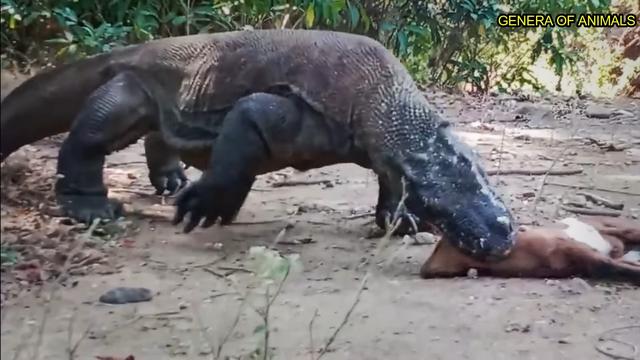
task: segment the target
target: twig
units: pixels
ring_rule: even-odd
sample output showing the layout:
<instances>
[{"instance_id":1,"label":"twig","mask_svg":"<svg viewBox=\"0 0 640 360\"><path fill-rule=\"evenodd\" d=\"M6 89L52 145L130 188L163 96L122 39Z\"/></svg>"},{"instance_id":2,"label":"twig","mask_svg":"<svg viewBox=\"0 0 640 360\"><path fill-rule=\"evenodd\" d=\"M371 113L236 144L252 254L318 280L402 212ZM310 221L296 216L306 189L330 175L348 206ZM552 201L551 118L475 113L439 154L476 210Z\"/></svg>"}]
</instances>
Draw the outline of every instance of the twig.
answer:
<instances>
[{"instance_id":1,"label":"twig","mask_svg":"<svg viewBox=\"0 0 640 360\"><path fill-rule=\"evenodd\" d=\"M290 13L286 13L284 16L280 29L285 29L290 17Z\"/></svg>"},{"instance_id":2,"label":"twig","mask_svg":"<svg viewBox=\"0 0 640 360\"><path fill-rule=\"evenodd\" d=\"M310 321L308 326L309 336L309 340L310 354L311 360L314 360L315 347L313 337L313 327L315 320L318 316L318 309L316 308L313 315L311 320Z\"/></svg>"},{"instance_id":3,"label":"twig","mask_svg":"<svg viewBox=\"0 0 640 360\"><path fill-rule=\"evenodd\" d=\"M635 356L638 351L637 346L626 342L611 338L605 338L604 336L609 333L616 331L635 328L640 328L640 325L631 325L629 326L619 327L607 330L601 333L598 337L598 341L613 341L630 347L633 349L633 353L631 356L617 355L610 352L604 349L598 344L594 346L597 351L605 355L615 359L624 360L635 360Z\"/></svg>"},{"instance_id":4,"label":"twig","mask_svg":"<svg viewBox=\"0 0 640 360\"><path fill-rule=\"evenodd\" d=\"M401 224L400 213L408 196L406 189L406 182L403 176L402 181L402 196L393 215L393 219L386 218L386 230L385 234L377 246L373 259L370 263L357 291L354 299L338 327L334 331L321 350L316 360L320 360L328 350L348 321L352 313L360 301L362 293L366 287L367 282L373 267L383 248L385 248L393 234Z\"/></svg>"},{"instance_id":5,"label":"twig","mask_svg":"<svg viewBox=\"0 0 640 360\"><path fill-rule=\"evenodd\" d=\"M268 192L273 191L273 189L259 188L252 188L251 191L264 192Z\"/></svg>"},{"instance_id":6,"label":"twig","mask_svg":"<svg viewBox=\"0 0 640 360\"><path fill-rule=\"evenodd\" d=\"M352 303L344 317L339 325L325 344L316 360L320 360L328 350L330 345L334 342L337 337L339 333L348 321L352 313L360 301L361 299L361 295L366 286L367 280L368 282L369 273L366 273L361 282L355 297Z\"/></svg>"},{"instance_id":7,"label":"twig","mask_svg":"<svg viewBox=\"0 0 640 360\"><path fill-rule=\"evenodd\" d=\"M118 192L129 193L145 197L153 197L157 196L150 192L146 192L138 190L122 188L110 188L111 191Z\"/></svg>"},{"instance_id":8,"label":"twig","mask_svg":"<svg viewBox=\"0 0 640 360\"><path fill-rule=\"evenodd\" d=\"M262 317L264 326L263 351L263 360L269 359L269 343L270 337L269 320L270 310L277 297L279 296L288 277L290 273L290 265L287 265L286 270L273 296L269 297L269 287L266 288L265 293L266 304L265 305L264 311L260 311L257 309L255 309L258 314Z\"/></svg>"},{"instance_id":9,"label":"twig","mask_svg":"<svg viewBox=\"0 0 640 360\"><path fill-rule=\"evenodd\" d=\"M76 357L76 353L79 346L82 341L87 337L91 330L94 324L90 324L85 330L81 336L72 347L73 329L73 324L75 320L75 314L76 316L75 310L69 321L68 330L68 352L69 360L74 360Z\"/></svg>"},{"instance_id":10,"label":"twig","mask_svg":"<svg viewBox=\"0 0 640 360\"><path fill-rule=\"evenodd\" d=\"M553 160L548 169L545 173L541 182L540 186L532 203L532 213L535 213L538 203L541 197L548 177L553 168L556 164L564 155L572 143L568 140L566 146L564 146L562 150L554 160ZM572 133L571 138L573 138L577 134L579 127L576 127Z\"/></svg>"},{"instance_id":11,"label":"twig","mask_svg":"<svg viewBox=\"0 0 640 360\"><path fill-rule=\"evenodd\" d=\"M234 226L232 225L256 225L269 224L283 222L289 220L286 218L280 218L278 219L264 220L252 221L234 222L228 225Z\"/></svg>"},{"instance_id":12,"label":"twig","mask_svg":"<svg viewBox=\"0 0 640 360\"><path fill-rule=\"evenodd\" d=\"M210 266L214 265L221 261L226 259L227 255L226 254L212 261L205 263L198 264L190 266L192 268L206 268Z\"/></svg>"},{"instance_id":13,"label":"twig","mask_svg":"<svg viewBox=\"0 0 640 360\"><path fill-rule=\"evenodd\" d=\"M235 330L238 324L245 305L247 300L248 296L244 296L241 302L233 322L231 326L219 344L216 351L215 360L219 359L222 353L224 347Z\"/></svg>"},{"instance_id":14,"label":"twig","mask_svg":"<svg viewBox=\"0 0 640 360\"><path fill-rule=\"evenodd\" d=\"M269 248L270 249L275 249L276 247L284 238L288 229L292 227L288 224L284 227L281 230L274 239Z\"/></svg>"},{"instance_id":15,"label":"twig","mask_svg":"<svg viewBox=\"0 0 640 360\"><path fill-rule=\"evenodd\" d=\"M230 271L234 271L232 272L238 271L248 273L252 273L254 272L250 270L245 268L237 267L221 266L217 267L221 270Z\"/></svg>"},{"instance_id":16,"label":"twig","mask_svg":"<svg viewBox=\"0 0 640 360\"><path fill-rule=\"evenodd\" d=\"M128 161L130 162L125 162L111 163L106 165L106 168L111 168L123 166L138 164L146 164L146 161Z\"/></svg>"},{"instance_id":17,"label":"twig","mask_svg":"<svg viewBox=\"0 0 640 360\"><path fill-rule=\"evenodd\" d=\"M497 174L497 178L495 183L499 186L500 182L500 179L499 175L501 174L505 175L504 174L501 170L502 162L503 155L504 141L506 130L506 126L503 126L499 151L498 166L496 173Z\"/></svg>"},{"instance_id":18,"label":"twig","mask_svg":"<svg viewBox=\"0 0 640 360\"><path fill-rule=\"evenodd\" d=\"M309 220L302 220L310 224L319 225L336 225L331 223L321 221Z\"/></svg>"},{"instance_id":19,"label":"twig","mask_svg":"<svg viewBox=\"0 0 640 360\"><path fill-rule=\"evenodd\" d=\"M315 241L311 238L301 238L303 239L293 240L295 241L283 240L278 242L278 245L303 245L315 243Z\"/></svg>"},{"instance_id":20,"label":"twig","mask_svg":"<svg viewBox=\"0 0 640 360\"><path fill-rule=\"evenodd\" d=\"M202 269L202 270L211 274L217 277L221 278L225 278L225 275L218 273L215 271L209 268L205 268L207 267L203 268Z\"/></svg>"},{"instance_id":21,"label":"twig","mask_svg":"<svg viewBox=\"0 0 640 360\"><path fill-rule=\"evenodd\" d=\"M565 211L570 212L577 214L597 216L602 216L617 217L621 216L621 212L617 211L602 209L597 209L581 208L570 206L564 205L560 208Z\"/></svg>"},{"instance_id":22,"label":"twig","mask_svg":"<svg viewBox=\"0 0 640 360\"><path fill-rule=\"evenodd\" d=\"M344 217L345 220L351 220L368 217L376 215L375 214L375 212L371 211L372 212L367 212L359 214L356 214Z\"/></svg>"},{"instance_id":23,"label":"twig","mask_svg":"<svg viewBox=\"0 0 640 360\"><path fill-rule=\"evenodd\" d=\"M298 186L324 184L322 185L331 184L331 180L292 180L290 181L283 181L275 182L270 185L273 187L287 187Z\"/></svg>"},{"instance_id":24,"label":"twig","mask_svg":"<svg viewBox=\"0 0 640 360\"><path fill-rule=\"evenodd\" d=\"M502 170L498 169L486 170L487 175L491 176L496 175L527 175L531 176L538 175L553 175L557 176L574 175L583 173L582 169L551 170L539 169L506 169Z\"/></svg>"},{"instance_id":25,"label":"twig","mask_svg":"<svg viewBox=\"0 0 640 360\"><path fill-rule=\"evenodd\" d=\"M547 186L548 185L563 187L577 189L585 189L596 190L604 192L614 193L626 195L636 196L640 197L640 193L629 192L629 191L611 189L599 187L568 184L553 182L547 182Z\"/></svg>"},{"instance_id":26,"label":"twig","mask_svg":"<svg viewBox=\"0 0 640 360\"><path fill-rule=\"evenodd\" d=\"M601 196L592 193L581 191L576 194L584 196L588 200L598 205L602 205L611 209L617 210L621 210L624 208L624 204L615 202Z\"/></svg>"}]
</instances>

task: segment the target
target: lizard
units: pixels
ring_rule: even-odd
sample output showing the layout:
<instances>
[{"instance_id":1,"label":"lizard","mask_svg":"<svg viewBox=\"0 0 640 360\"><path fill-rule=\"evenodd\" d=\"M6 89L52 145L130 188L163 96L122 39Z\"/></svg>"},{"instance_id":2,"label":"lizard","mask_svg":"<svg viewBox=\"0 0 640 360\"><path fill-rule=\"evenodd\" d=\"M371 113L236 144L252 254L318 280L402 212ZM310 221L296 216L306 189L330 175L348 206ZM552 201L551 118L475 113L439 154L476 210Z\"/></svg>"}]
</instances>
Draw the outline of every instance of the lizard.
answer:
<instances>
[{"instance_id":1,"label":"lizard","mask_svg":"<svg viewBox=\"0 0 640 360\"><path fill-rule=\"evenodd\" d=\"M144 136L149 171L175 177L178 160L202 170L201 178L181 190L175 203L174 225L185 221L185 233L200 225L205 228L219 221L222 226L233 221L258 175L288 166L304 170L340 163L353 163L375 172L379 186L375 223L385 229L389 219L399 208L403 225L427 222L438 227L462 252L480 259L504 258L514 244L514 217L488 182L488 178L474 152L454 134L452 126L432 108L401 61L378 41L362 35L322 30L250 30L171 37L125 46L36 74L9 94L2 103L2 159L20 147L56 133L69 132L59 150L55 191L58 203L68 215L85 221L94 217L113 218L122 215L122 204L110 198L102 177L105 157L136 142Z\"/></svg>"}]
</instances>

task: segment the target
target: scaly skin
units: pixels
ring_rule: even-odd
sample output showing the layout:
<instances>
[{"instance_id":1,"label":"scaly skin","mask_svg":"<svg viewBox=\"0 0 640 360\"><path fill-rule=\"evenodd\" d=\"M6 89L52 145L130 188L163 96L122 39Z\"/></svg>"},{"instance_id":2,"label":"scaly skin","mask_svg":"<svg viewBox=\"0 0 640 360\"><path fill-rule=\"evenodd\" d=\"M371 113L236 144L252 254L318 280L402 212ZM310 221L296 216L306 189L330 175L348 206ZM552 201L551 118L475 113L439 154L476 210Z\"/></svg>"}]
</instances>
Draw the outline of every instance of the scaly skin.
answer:
<instances>
[{"instance_id":1,"label":"scaly skin","mask_svg":"<svg viewBox=\"0 0 640 360\"><path fill-rule=\"evenodd\" d=\"M352 162L370 168L383 180L377 218L392 212L401 196L403 178L407 186L406 212L417 219L418 226L425 221L435 224L464 252L479 258L498 258L504 256L513 244L512 216L492 190L472 154L456 139L427 102L402 64L378 42L362 36L324 31L282 30L262 30L197 35L164 39L123 48L36 76L11 93L2 103L2 158L19 147L43 137L72 128L60 154L57 193L63 205L77 213L88 215L111 215L113 207L106 197L101 177L104 155L124 147L150 132L160 132L166 144L182 153L212 152L202 178L184 190L177 204L176 223L189 213L188 231L199 224L210 225L220 217L225 224L242 203L244 194L256 174L286 166L295 166L305 169L343 162ZM264 98L265 92L284 97L291 112L283 114ZM286 127L276 131L281 119L290 118ZM238 161L235 153L242 154L245 165ZM232 174L225 179L220 168ZM220 201L232 208L221 208Z\"/></svg>"}]
</instances>

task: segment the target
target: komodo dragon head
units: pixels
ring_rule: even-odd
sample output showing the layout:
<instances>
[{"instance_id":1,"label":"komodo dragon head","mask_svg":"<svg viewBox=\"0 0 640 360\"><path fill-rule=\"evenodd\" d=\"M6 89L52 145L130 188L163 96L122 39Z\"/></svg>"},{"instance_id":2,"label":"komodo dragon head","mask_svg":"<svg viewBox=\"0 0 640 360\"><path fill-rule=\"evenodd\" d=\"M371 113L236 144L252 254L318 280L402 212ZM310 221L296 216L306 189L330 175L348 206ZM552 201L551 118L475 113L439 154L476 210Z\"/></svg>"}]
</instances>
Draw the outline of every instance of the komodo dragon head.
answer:
<instances>
[{"instance_id":1,"label":"komodo dragon head","mask_svg":"<svg viewBox=\"0 0 640 360\"><path fill-rule=\"evenodd\" d=\"M488 181L486 173L482 169L471 150L456 138L447 122L440 121L435 127L422 134L426 146L421 146L419 151L409 151L400 156L395 156L393 162L399 165L400 171L393 172L405 176L407 194L406 205L408 209L422 220L430 223L443 233L444 237L465 253L478 259L491 260L501 259L508 255L514 243L515 232L512 214L493 190Z\"/></svg>"}]
</instances>

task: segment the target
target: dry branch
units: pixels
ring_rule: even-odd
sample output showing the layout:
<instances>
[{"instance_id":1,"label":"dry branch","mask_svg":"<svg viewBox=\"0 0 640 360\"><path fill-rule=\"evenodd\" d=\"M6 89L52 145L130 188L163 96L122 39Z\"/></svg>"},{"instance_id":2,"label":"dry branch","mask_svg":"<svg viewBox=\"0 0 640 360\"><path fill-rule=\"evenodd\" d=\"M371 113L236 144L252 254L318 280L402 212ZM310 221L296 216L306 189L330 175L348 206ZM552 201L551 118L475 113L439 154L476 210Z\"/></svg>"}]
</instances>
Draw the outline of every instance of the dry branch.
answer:
<instances>
[{"instance_id":1,"label":"dry branch","mask_svg":"<svg viewBox=\"0 0 640 360\"><path fill-rule=\"evenodd\" d=\"M601 216L618 217L622 214L620 211L616 211L604 209L597 209L581 208L570 206L564 205L560 208L565 211L577 214L596 216Z\"/></svg>"},{"instance_id":2,"label":"dry branch","mask_svg":"<svg viewBox=\"0 0 640 360\"><path fill-rule=\"evenodd\" d=\"M351 220L363 218L373 216L375 215L375 212L365 212L365 213L350 215L343 218L346 220Z\"/></svg>"},{"instance_id":3,"label":"dry branch","mask_svg":"<svg viewBox=\"0 0 640 360\"><path fill-rule=\"evenodd\" d=\"M547 182L548 185L577 189L584 189L597 190L599 191L613 193L640 197L640 193L631 192L629 191L610 189L601 187L597 187L580 185L569 184L553 182Z\"/></svg>"},{"instance_id":4,"label":"dry branch","mask_svg":"<svg viewBox=\"0 0 640 360\"><path fill-rule=\"evenodd\" d=\"M621 210L624 208L624 204L610 200L601 196L583 191L581 191L576 194L583 196L588 200L598 205L602 205L611 209L617 210Z\"/></svg>"},{"instance_id":5,"label":"dry branch","mask_svg":"<svg viewBox=\"0 0 640 360\"><path fill-rule=\"evenodd\" d=\"M283 181L275 182L270 185L273 187L288 187L299 186L312 185L316 185L320 184L325 185L331 184L331 180L292 180L290 181Z\"/></svg>"},{"instance_id":6,"label":"dry branch","mask_svg":"<svg viewBox=\"0 0 640 360\"><path fill-rule=\"evenodd\" d=\"M494 169L486 171L489 176L498 175L526 175L530 176L541 175L547 175L561 176L581 174L584 170L580 169L553 170L541 169L502 169L504 170L497 169Z\"/></svg>"}]
</instances>

